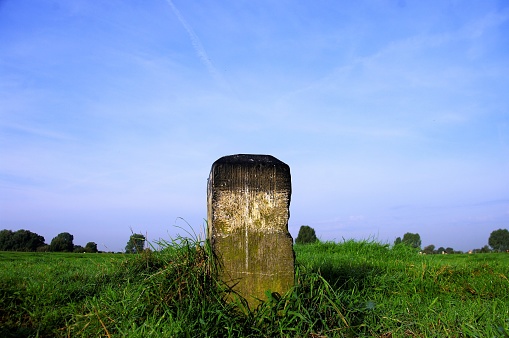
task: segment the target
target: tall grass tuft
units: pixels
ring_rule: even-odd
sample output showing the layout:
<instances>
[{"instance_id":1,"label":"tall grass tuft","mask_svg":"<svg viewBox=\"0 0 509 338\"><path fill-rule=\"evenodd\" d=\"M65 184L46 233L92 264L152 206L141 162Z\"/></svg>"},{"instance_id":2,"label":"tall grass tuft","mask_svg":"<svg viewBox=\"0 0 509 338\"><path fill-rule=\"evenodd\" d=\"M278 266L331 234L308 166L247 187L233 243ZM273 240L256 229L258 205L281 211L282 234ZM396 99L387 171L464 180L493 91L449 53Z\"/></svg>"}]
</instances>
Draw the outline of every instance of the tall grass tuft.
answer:
<instances>
[{"instance_id":1,"label":"tall grass tuft","mask_svg":"<svg viewBox=\"0 0 509 338\"><path fill-rule=\"evenodd\" d=\"M89 300L85 305L85 314L75 317L72 326L72 335L92 336L103 335L155 336L179 336L188 332L194 335L200 332L214 332L217 322L226 309L215 278L215 267L211 255L210 247L203 242L178 236L170 241L160 241L156 244L162 249L158 251L146 250L133 260L127 261L122 268L133 273L125 275L119 282L118 288L112 288L97 297Z\"/></svg>"},{"instance_id":2,"label":"tall grass tuft","mask_svg":"<svg viewBox=\"0 0 509 338\"><path fill-rule=\"evenodd\" d=\"M118 275L122 277L117 286L106 289L100 294L86 301L80 312L69 322L67 334L73 336L123 336L138 337L153 336L248 337L334 335L346 333L352 330L344 314L346 307L341 303L338 293L319 273L310 271L304 267L296 269L296 286L285 295L266 292L267 300L254 310L246 312L245 300L237 294L238 302L227 301L232 290L217 279L217 265L208 242L181 237L156 243L160 249L159 251L146 250L135 259L124 262Z\"/></svg>"}]
</instances>

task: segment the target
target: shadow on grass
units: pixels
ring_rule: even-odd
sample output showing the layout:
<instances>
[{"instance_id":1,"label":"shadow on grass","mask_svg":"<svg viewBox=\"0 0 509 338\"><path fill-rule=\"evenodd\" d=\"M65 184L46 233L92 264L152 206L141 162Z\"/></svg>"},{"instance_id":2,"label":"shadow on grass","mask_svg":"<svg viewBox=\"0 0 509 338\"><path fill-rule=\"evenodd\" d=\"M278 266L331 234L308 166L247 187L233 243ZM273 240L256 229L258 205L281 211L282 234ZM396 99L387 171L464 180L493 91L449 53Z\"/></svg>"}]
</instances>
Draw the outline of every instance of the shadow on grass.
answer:
<instances>
[{"instance_id":1,"label":"shadow on grass","mask_svg":"<svg viewBox=\"0 0 509 338\"><path fill-rule=\"evenodd\" d=\"M10 326L6 326L8 327L4 327L0 328L0 337L9 338L31 337L45 337L45 336L41 336L38 331L32 328L24 327ZM46 336L48 337L53 337L51 336Z\"/></svg>"},{"instance_id":2,"label":"shadow on grass","mask_svg":"<svg viewBox=\"0 0 509 338\"><path fill-rule=\"evenodd\" d=\"M385 273L381 268L368 264L350 264L352 263L335 264L326 262L319 266L313 267L308 271L320 274L335 290L350 291L360 291L364 289L368 281L373 278L373 276L379 275Z\"/></svg>"}]
</instances>

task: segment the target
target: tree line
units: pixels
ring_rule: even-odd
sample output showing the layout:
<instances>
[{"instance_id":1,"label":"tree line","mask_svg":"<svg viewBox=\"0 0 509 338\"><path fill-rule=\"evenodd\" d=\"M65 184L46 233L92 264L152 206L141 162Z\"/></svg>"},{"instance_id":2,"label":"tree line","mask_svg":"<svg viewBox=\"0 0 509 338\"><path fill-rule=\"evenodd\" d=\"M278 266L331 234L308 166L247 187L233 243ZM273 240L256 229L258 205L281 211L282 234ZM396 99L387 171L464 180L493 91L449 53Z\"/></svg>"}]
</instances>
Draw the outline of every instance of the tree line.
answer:
<instances>
[{"instance_id":1,"label":"tree line","mask_svg":"<svg viewBox=\"0 0 509 338\"><path fill-rule=\"evenodd\" d=\"M394 245L402 244L411 246L420 250L421 253L426 254L445 254L464 253L461 251L457 251L450 247L445 248L443 247L436 248L434 244L426 245L421 251L421 242L420 235L417 233L405 233L403 238L397 237L394 243ZM491 232L491 233L488 239L488 244L481 248L470 250L469 253L478 253L501 252L509 252L509 230L505 229L499 229Z\"/></svg>"},{"instance_id":2,"label":"tree line","mask_svg":"<svg viewBox=\"0 0 509 338\"><path fill-rule=\"evenodd\" d=\"M441 247L436 248L434 244L427 245L421 251L421 246L422 242L419 233L408 233L403 234L403 238L397 237L394 242L394 245L407 245L419 250L421 253L430 254L445 254L464 253L461 251L457 251L450 247L445 248ZM509 230L505 229L499 229L492 232L489 237L488 242L483 248L470 250L469 253L507 252L509 252ZM309 244L319 241L313 228L306 225L300 227L298 235L295 241L296 244Z\"/></svg>"},{"instance_id":3,"label":"tree line","mask_svg":"<svg viewBox=\"0 0 509 338\"><path fill-rule=\"evenodd\" d=\"M5 229L0 231L0 251L13 251L36 252L81 252L94 253L98 252L97 245L95 242L89 242L84 246L73 244L74 236L67 232L60 233L51 240L50 244L46 244L44 237L28 230L20 229L22 230L14 231Z\"/></svg>"},{"instance_id":4,"label":"tree line","mask_svg":"<svg viewBox=\"0 0 509 338\"><path fill-rule=\"evenodd\" d=\"M84 246L73 244L74 236L67 232L60 233L51 240L50 244L46 244L44 237L28 230L23 229L15 231L5 229L0 231L0 251L42 252L64 252L87 253L95 253L99 252L96 242L89 242ZM130 237L125 248L125 253L137 253L144 250L146 239L142 234L133 234Z\"/></svg>"},{"instance_id":5,"label":"tree line","mask_svg":"<svg viewBox=\"0 0 509 338\"><path fill-rule=\"evenodd\" d=\"M0 231L0 251L52 252L61 252L94 253L99 252L95 242L88 242L84 247L73 243L74 236L67 232L61 233L52 239L49 245L45 243L44 237L30 231L22 229L17 231L7 230L5 229ZM436 248L434 244L427 245L421 251L421 239L419 233L404 233L403 238L397 237L393 245L407 245L417 249L426 254L443 254L464 253L461 251L457 251L450 247L445 248L443 247ZM482 248L469 251L471 253L498 252L509 252L509 230L505 229L499 229L492 232L488 240L488 244ZM130 237L125 248L125 253L139 253L144 250L146 239L142 234L133 233ZM307 244L319 241L313 228L303 224L299 229L299 233L295 241L296 244Z\"/></svg>"}]
</instances>

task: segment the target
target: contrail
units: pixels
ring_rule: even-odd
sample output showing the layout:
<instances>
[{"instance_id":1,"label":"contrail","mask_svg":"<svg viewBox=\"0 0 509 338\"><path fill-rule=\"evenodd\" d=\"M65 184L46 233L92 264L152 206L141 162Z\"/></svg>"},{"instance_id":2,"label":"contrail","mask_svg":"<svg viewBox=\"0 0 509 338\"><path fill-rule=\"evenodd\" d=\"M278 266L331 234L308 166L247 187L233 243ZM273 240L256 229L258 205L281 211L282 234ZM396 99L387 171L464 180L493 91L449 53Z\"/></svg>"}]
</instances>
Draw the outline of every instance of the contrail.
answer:
<instances>
[{"instance_id":1,"label":"contrail","mask_svg":"<svg viewBox=\"0 0 509 338\"><path fill-rule=\"evenodd\" d=\"M184 27L188 34L192 43L194 49L202 63L205 65L208 71L212 76L215 80L224 85L225 82L220 74L214 66L210 60L200 40L192 28L187 22L178 9L174 5L171 0L167 0L167 2L171 8L173 12Z\"/></svg>"}]
</instances>

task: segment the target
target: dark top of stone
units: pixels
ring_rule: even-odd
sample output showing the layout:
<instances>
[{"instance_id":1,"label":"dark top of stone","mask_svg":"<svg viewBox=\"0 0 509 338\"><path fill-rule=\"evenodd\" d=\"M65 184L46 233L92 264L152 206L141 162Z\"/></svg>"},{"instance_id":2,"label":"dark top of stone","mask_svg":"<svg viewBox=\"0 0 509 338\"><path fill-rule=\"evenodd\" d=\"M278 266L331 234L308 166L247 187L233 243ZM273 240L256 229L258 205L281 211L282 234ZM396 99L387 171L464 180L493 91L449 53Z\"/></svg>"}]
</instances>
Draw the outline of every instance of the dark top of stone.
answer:
<instances>
[{"instance_id":1,"label":"dark top of stone","mask_svg":"<svg viewBox=\"0 0 509 338\"><path fill-rule=\"evenodd\" d=\"M237 154L237 155L224 156L215 161L212 166L208 182L209 188L215 187L218 189L243 189L248 185L252 190L269 191L276 189L281 189L291 192L291 180L290 167L285 163L270 155Z\"/></svg>"},{"instance_id":2,"label":"dark top of stone","mask_svg":"<svg viewBox=\"0 0 509 338\"><path fill-rule=\"evenodd\" d=\"M245 154L238 154L234 155L225 156L220 158L214 162L213 166L217 164L230 164L251 165L249 164L257 165L264 164L268 165L287 166L285 163L270 155Z\"/></svg>"}]
</instances>

